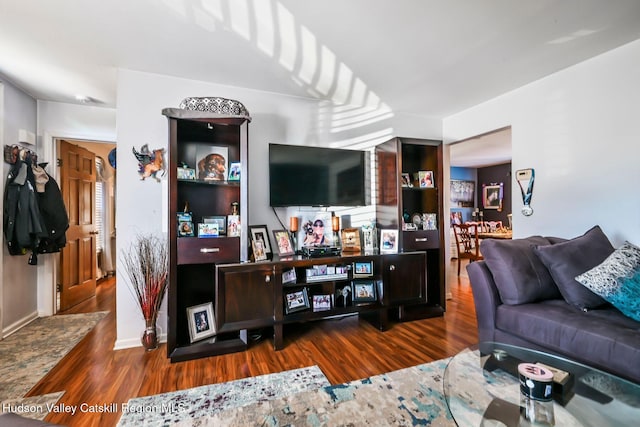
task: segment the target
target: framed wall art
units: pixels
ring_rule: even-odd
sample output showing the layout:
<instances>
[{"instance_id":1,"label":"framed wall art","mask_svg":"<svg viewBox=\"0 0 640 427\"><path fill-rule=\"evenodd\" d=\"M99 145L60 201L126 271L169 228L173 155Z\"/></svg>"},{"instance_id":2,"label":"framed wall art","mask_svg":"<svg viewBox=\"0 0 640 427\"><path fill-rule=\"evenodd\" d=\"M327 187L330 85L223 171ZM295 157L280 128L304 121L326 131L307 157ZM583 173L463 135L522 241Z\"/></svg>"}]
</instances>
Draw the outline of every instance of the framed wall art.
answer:
<instances>
[{"instance_id":1,"label":"framed wall art","mask_svg":"<svg viewBox=\"0 0 640 427\"><path fill-rule=\"evenodd\" d=\"M474 207L475 187L475 181L459 180L450 180L450 197L451 205L457 207Z\"/></svg>"},{"instance_id":2,"label":"framed wall art","mask_svg":"<svg viewBox=\"0 0 640 427\"><path fill-rule=\"evenodd\" d=\"M503 192L503 183L497 184L483 185L483 209L492 209L501 210L502 206Z\"/></svg>"}]
</instances>

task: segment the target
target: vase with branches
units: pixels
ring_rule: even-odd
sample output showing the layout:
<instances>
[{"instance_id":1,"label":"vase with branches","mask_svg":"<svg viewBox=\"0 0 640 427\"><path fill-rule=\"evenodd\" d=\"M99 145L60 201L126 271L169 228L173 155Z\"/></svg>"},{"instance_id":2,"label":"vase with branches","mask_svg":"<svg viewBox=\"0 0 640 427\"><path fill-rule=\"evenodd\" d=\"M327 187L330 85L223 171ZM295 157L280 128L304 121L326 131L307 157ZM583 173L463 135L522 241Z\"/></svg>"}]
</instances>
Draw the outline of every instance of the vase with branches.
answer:
<instances>
[{"instance_id":1,"label":"vase with branches","mask_svg":"<svg viewBox=\"0 0 640 427\"><path fill-rule=\"evenodd\" d=\"M143 345L146 350L152 350L158 347L158 342L156 324L158 313L168 285L168 251L167 242L155 235L148 234L137 236L128 249L123 251L121 259L123 266L126 271L130 288L145 321L145 330L141 339Z\"/></svg>"}]
</instances>

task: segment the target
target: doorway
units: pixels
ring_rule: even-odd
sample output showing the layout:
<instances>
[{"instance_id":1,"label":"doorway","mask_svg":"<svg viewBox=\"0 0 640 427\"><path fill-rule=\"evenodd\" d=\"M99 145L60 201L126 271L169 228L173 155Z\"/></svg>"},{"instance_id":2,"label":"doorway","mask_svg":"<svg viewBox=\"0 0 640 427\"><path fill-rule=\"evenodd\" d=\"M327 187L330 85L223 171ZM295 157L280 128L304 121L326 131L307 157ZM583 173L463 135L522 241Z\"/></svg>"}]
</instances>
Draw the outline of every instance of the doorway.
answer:
<instances>
[{"instance_id":1,"label":"doorway","mask_svg":"<svg viewBox=\"0 0 640 427\"><path fill-rule=\"evenodd\" d=\"M55 140L56 155L61 160L57 170L61 188L69 216L70 227L67 233L67 246L62 250L55 269L56 288L55 297L55 312L63 311L95 295L96 286L106 279L115 276L115 204L116 176L115 169L109 161L109 156L116 147L114 143L60 138Z\"/></svg>"}]
</instances>

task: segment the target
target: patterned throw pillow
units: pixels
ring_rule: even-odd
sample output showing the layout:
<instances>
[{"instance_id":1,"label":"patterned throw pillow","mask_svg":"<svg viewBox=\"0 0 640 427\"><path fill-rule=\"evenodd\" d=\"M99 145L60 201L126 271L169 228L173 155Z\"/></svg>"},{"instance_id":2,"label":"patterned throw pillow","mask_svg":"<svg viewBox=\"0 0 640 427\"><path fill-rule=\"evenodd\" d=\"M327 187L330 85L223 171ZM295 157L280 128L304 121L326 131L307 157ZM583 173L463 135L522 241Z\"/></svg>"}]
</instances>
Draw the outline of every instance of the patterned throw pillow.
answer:
<instances>
[{"instance_id":1,"label":"patterned throw pillow","mask_svg":"<svg viewBox=\"0 0 640 427\"><path fill-rule=\"evenodd\" d=\"M626 241L620 248L616 250L601 264L575 278L580 283L609 302L624 314L640 322L640 248Z\"/></svg>"}]
</instances>

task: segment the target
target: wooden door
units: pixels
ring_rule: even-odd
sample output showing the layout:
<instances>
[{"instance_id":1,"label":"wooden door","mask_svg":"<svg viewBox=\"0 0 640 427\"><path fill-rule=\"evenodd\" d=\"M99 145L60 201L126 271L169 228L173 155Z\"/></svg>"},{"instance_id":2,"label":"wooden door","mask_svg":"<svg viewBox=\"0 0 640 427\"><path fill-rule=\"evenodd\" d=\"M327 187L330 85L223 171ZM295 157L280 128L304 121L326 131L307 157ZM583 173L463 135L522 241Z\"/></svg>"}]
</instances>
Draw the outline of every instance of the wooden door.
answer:
<instances>
[{"instance_id":1,"label":"wooden door","mask_svg":"<svg viewBox=\"0 0 640 427\"><path fill-rule=\"evenodd\" d=\"M63 311L95 295L96 287L96 273L97 257L96 250L97 232L95 226L95 154L83 148L60 140L60 185L62 194L69 217L69 228L66 235L67 243L61 252L61 280L60 311Z\"/></svg>"}]
</instances>

